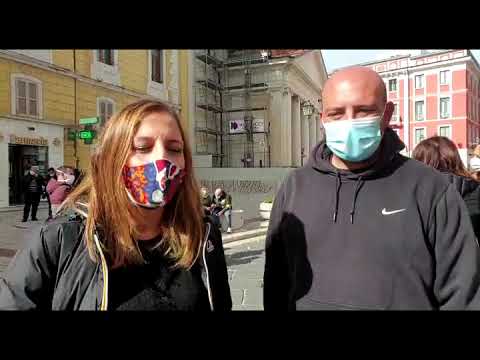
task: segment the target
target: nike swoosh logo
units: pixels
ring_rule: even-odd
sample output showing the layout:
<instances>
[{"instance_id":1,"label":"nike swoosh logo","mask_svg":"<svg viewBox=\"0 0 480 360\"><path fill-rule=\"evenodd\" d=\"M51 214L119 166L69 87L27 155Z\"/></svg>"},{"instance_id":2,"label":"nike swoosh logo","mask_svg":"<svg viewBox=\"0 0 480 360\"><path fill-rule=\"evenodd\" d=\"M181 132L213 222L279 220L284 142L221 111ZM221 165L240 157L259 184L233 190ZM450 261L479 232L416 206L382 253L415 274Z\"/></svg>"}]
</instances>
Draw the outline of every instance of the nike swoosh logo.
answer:
<instances>
[{"instance_id":1,"label":"nike swoosh logo","mask_svg":"<svg viewBox=\"0 0 480 360\"><path fill-rule=\"evenodd\" d=\"M387 211L386 208L383 208L382 213L382 215L389 215L402 212L406 210L407 209L392 210L394 211Z\"/></svg>"}]
</instances>

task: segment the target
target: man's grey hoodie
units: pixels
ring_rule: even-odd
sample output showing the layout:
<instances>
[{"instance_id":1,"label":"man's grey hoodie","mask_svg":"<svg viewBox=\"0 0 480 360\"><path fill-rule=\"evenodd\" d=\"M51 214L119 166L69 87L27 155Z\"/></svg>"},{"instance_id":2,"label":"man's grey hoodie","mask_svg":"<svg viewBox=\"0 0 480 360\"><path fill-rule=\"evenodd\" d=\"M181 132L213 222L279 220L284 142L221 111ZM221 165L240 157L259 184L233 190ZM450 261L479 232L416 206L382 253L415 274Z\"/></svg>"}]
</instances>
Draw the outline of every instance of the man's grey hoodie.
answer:
<instances>
[{"instance_id":1,"label":"man's grey hoodie","mask_svg":"<svg viewBox=\"0 0 480 360\"><path fill-rule=\"evenodd\" d=\"M264 310L395 309L480 309L480 251L465 204L455 187L439 172L419 162L401 155L404 145L393 130L387 128L377 154L377 160L371 167L355 172L335 169L330 162L332 154L324 142L318 144L313 150L307 165L292 172L283 183L274 201L266 243L266 259L264 279Z\"/></svg>"}]
</instances>

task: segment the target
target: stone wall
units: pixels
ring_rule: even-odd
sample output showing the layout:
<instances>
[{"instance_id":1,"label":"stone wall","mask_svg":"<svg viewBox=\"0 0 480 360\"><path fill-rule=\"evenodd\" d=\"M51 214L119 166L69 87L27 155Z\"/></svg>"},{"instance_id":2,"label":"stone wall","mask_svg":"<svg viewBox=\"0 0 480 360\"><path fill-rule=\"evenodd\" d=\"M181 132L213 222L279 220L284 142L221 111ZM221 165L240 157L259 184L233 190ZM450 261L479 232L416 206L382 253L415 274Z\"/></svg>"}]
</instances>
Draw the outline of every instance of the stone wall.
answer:
<instances>
[{"instance_id":1,"label":"stone wall","mask_svg":"<svg viewBox=\"0 0 480 360\"><path fill-rule=\"evenodd\" d=\"M290 168L195 168L195 174L201 186L206 186L212 195L216 188L221 187L225 189L227 193L232 194L233 208L245 210L244 218L249 219L259 217L259 204L266 199L274 197L283 180L292 169Z\"/></svg>"}]
</instances>

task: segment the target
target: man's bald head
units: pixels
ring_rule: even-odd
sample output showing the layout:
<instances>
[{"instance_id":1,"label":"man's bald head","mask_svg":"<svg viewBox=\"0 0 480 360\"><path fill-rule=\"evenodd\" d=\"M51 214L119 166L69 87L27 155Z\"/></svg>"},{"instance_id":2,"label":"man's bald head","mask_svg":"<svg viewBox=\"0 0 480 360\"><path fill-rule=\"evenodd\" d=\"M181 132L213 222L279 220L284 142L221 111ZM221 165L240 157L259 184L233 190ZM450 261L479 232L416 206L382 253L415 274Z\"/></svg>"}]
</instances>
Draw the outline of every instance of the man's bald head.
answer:
<instances>
[{"instance_id":1,"label":"man's bald head","mask_svg":"<svg viewBox=\"0 0 480 360\"><path fill-rule=\"evenodd\" d=\"M393 111L393 103L387 103L387 96L385 84L380 76L374 71L367 67L355 66L338 71L329 78L325 84L322 96L323 103L322 120L328 122L328 121L360 118L385 114L382 126L382 130L388 125Z\"/></svg>"},{"instance_id":2,"label":"man's bald head","mask_svg":"<svg viewBox=\"0 0 480 360\"><path fill-rule=\"evenodd\" d=\"M381 77L374 71L369 68L360 66L355 66L353 67L346 68L335 73L329 78L325 84L323 92L323 96L327 95L338 86L343 87L345 86L345 82L357 84L361 84L360 88L366 91L371 90L383 101L384 105L387 101L386 87Z\"/></svg>"}]
</instances>

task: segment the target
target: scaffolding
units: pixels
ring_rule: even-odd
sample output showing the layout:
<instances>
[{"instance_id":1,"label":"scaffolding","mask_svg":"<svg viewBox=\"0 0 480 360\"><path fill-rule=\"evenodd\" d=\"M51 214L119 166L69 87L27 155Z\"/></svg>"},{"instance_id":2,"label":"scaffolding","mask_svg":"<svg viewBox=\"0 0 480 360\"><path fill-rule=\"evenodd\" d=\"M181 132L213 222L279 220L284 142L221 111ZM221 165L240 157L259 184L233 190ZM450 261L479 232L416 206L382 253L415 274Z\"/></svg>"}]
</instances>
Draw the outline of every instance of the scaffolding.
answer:
<instances>
[{"instance_id":1,"label":"scaffolding","mask_svg":"<svg viewBox=\"0 0 480 360\"><path fill-rule=\"evenodd\" d=\"M210 50L195 50L195 130L197 139L196 144L196 153L199 155L212 155L212 167L223 167L223 160L224 156L223 151L223 96L224 66L220 51Z\"/></svg>"},{"instance_id":2,"label":"scaffolding","mask_svg":"<svg viewBox=\"0 0 480 360\"><path fill-rule=\"evenodd\" d=\"M270 167L269 123L268 118L268 100L265 96L268 89L266 69L263 65L268 61L268 56L262 56L259 50L202 50L196 52L196 90L195 95L196 111L197 155L212 155L212 167Z\"/></svg>"}]
</instances>

